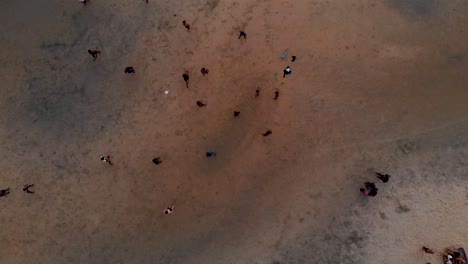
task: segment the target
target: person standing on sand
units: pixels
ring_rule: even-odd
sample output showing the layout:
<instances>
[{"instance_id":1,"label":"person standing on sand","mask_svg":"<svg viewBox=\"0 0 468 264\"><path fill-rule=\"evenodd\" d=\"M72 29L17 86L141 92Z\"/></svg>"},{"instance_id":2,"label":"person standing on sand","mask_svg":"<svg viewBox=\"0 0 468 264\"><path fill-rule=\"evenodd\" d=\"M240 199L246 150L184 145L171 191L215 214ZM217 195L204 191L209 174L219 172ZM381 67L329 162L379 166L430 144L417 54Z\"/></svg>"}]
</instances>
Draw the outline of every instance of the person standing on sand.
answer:
<instances>
[{"instance_id":1,"label":"person standing on sand","mask_svg":"<svg viewBox=\"0 0 468 264\"><path fill-rule=\"evenodd\" d=\"M29 190L29 188L34 187L34 184L27 184L25 185L24 186L23 191L27 193L31 193L31 194L35 192Z\"/></svg>"},{"instance_id":2,"label":"person standing on sand","mask_svg":"<svg viewBox=\"0 0 468 264\"><path fill-rule=\"evenodd\" d=\"M198 107L203 107L207 105L202 102L202 101L198 101L196 102Z\"/></svg>"},{"instance_id":3,"label":"person standing on sand","mask_svg":"<svg viewBox=\"0 0 468 264\"><path fill-rule=\"evenodd\" d=\"M100 55L101 53L101 51L97 50L88 50L88 53L93 57L93 61L95 61L97 58L99 53Z\"/></svg>"},{"instance_id":4,"label":"person standing on sand","mask_svg":"<svg viewBox=\"0 0 468 264\"><path fill-rule=\"evenodd\" d=\"M10 188L5 189L1 190L0 191L0 197L6 197L10 192Z\"/></svg>"},{"instance_id":5,"label":"person standing on sand","mask_svg":"<svg viewBox=\"0 0 468 264\"><path fill-rule=\"evenodd\" d=\"M434 254L434 250L431 249L424 246L422 246L422 249L425 253L430 254Z\"/></svg>"},{"instance_id":6,"label":"person standing on sand","mask_svg":"<svg viewBox=\"0 0 468 264\"><path fill-rule=\"evenodd\" d=\"M255 97L258 97L260 94L260 90L258 87L255 94Z\"/></svg>"},{"instance_id":7,"label":"person standing on sand","mask_svg":"<svg viewBox=\"0 0 468 264\"><path fill-rule=\"evenodd\" d=\"M360 188L360 190L363 194L363 195L367 196L371 196L373 197L377 195L378 188L377 188L373 182L365 182L365 190L364 188Z\"/></svg>"},{"instance_id":8,"label":"person standing on sand","mask_svg":"<svg viewBox=\"0 0 468 264\"><path fill-rule=\"evenodd\" d=\"M113 165L110 159L110 156L109 155L105 157L104 156L100 156L100 159L101 161L106 163L106 162L110 164L108 165Z\"/></svg>"},{"instance_id":9,"label":"person standing on sand","mask_svg":"<svg viewBox=\"0 0 468 264\"><path fill-rule=\"evenodd\" d=\"M378 172L376 172L377 178L378 178L384 183L388 182L391 176L391 175L386 174L382 174Z\"/></svg>"},{"instance_id":10,"label":"person standing on sand","mask_svg":"<svg viewBox=\"0 0 468 264\"><path fill-rule=\"evenodd\" d=\"M275 94L274 100L277 100L279 96L279 91L276 91Z\"/></svg>"},{"instance_id":11,"label":"person standing on sand","mask_svg":"<svg viewBox=\"0 0 468 264\"><path fill-rule=\"evenodd\" d=\"M242 31L239 31L240 34L239 35L238 39L241 39L239 38L244 37L245 40L247 36L246 32Z\"/></svg>"},{"instance_id":12,"label":"person standing on sand","mask_svg":"<svg viewBox=\"0 0 468 264\"><path fill-rule=\"evenodd\" d=\"M444 256L444 258L445 264L453 264L452 259L454 258L450 255L446 255L448 256Z\"/></svg>"},{"instance_id":13,"label":"person standing on sand","mask_svg":"<svg viewBox=\"0 0 468 264\"><path fill-rule=\"evenodd\" d=\"M206 152L206 157L211 158L211 157L215 157L216 156L216 152L214 151L208 151L210 152Z\"/></svg>"},{"instance_id":14,"label":"person standing on sand","mask_svg":"<svg viewBox=\"0 0 468 264\"><path fill-rule=\"evenodd\" d=\"M366 189L370 189L370 190L374 189L378 189L373 182L366 182L364 183L366 188Z\"/></svg>"},{"instance_id":15,"label":"person standing on sand","mask_svg":"<svg viewBox=\"0 0 468 264\"><path fill-rule=\"evenodd\" d=\"M182 23L185 28L189 31L190 31L190 26L186 21L185 19Z\"/></svg>"},{"instance_id":16,"label":"person standing on sand","mask_svg":"<svg viewBox=\"0 0 468 264\"><path fill-rule=\"evenodd\" d=\"M125 68L124 72L125 74L130 73L135 73L135 71L133 67L131 66L129 66Z\"/></svg>"},{"instance_id":17,"label":"person standing on sand","mask_svg":"<svg viewBox=\"0 0 468 264\"><path fill-rule=\"evenodd\" d=\"M265 137L268 136L272 134L272 132L269 128L265 133L261 134Z\"/></svg>"},{"instance_id":18,"label":"person standing on sand","mask_svg":"<svg viewBox=\"0 0 468 264\"><path fill-rule=\"evenodd\" d=\"M201 70L202 75L204 76L204 75L209 73L209 70L203 67Z\"/></svg>"},{"instance_id":19,"label":"person standing on sand","mask_svg":"<svg viewBox=\"0 0 468 264\"><path fill-rule=\"evenodd\" d=\"M152 162L156 165L158 165L162 163L162 160L161 162L160 157L157 157L153 159Z\"/></svg>"},{"instance_id":20,"label":"person standing on sand","mask_svg":"<svg viewBox=\"0 0 468 264\"><path fill-rule=\"evenodd\" d=\"M378 189L373 189L369 190L369 196L375 197L377 194Z\"/></svg>"},{"instance_id":21,"label":"person standing on sand","mask_svg":"<svg viewBox=\"0 0 468 264\"><path fill-rule=\"evenodd\" d=\"M360 188L359 190L366 196L376 196L379 189L377 188L373 182L365 182L364 185L367 188Z\"/></svg>"},{"instance_id":22,"label":"person standing on sand","mask_svg":"<svg viewBox=\"0 0 468 264\"><path fill-rule=\"evenodd\" d=\"M174 209L174 205L173 205L169 207L168 207L164 210L164 214L167 215L171 214L172 213Z\"/></svg>"},{"instance_id":23,"label":"person standing on sand","mask_svg":"<svg viewBox=\"0 0 468 264\"><path fill-rule=\"evenodd\" d=\"M364 188L360 188L361 193L365 196L369 196L369 190L368 190Z\"/></svg>"},{"instance_id":24,"label":"person standing on sand","mask_svg":"<svg viewBox=\"0 0 468 264\"><path fill-rule=\"evenodd\" d=\"M234 117L238 117L240 115L240 111L234 111Z\"/></svg>"},{"instance_id":25,"label":"person standing on sand","mask_svg":"<svg viewBox=\"0 0 468 264\"><path fill-rule=\"evenodd\" d=\"M182 76L186 84L186 88L188 88L189 84L189 73L190 72L186 71L185 72Z\"/></svg>"},{"instance_id":26,"label":"person standing on sand","mask_svg":"<svg viewBox=\"0 0 468 264\"><path fill-rule=\"evenodd\" d=\"M290 67L288 66L284 69L283 74L283 78L285 78L285 76L291 74L292 71Z\"/></svg>"}]
</instances>

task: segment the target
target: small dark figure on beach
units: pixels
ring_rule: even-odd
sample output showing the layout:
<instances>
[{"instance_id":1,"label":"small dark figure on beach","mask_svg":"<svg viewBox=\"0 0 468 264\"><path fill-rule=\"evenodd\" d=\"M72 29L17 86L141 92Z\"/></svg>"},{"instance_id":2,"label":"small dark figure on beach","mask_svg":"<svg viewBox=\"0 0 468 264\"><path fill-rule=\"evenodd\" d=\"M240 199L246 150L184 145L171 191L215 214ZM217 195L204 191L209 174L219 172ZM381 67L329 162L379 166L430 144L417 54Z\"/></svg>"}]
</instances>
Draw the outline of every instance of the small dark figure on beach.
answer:
<instances>
[{"instance_id":1,"label":"small dark figure on beach","mask_svg":"<svg viewBox=\"0 0 468 264\"><path fill-rule=\"evenodd\" d=\"M162 163L162 160L161 162L160 157L157 157L153 159L152 162L156 165L158 165Z\"/></svg>"},{"instance_id":2,"label":"small dark figure on beach","mask_svg":"<svg viewBox=\"0 0 468 264\"><path fill-rule=\"evenodd\" d=\"M124 72L125 74L130 73L135 73L135 71L133 67L131 66L127 66L129 67L126 67Z\"/></svg>"},{"instance_id":3,"label":"small dark figure on beach","mask_svg":"<svg viewBox=\"0 0 468 264\"><path fill-rule=\"evenodd\" d=\"M84 5L82 6L87 5L85 4L89 1L87 0L80 0L80 2Z\"/></svg>"},{"instance_id":4,"label":"small dark figure on beach","mask_svg":"<svg viewBox=\"0 0 468 264\"><path fill-rule=\"evenodd\" d=\"M188 88L189 84L189 73L190 72L186 71L185 72L182 76L186 84L186 88Z\"/></svg>"},{"instance_id":5,"label":"small dark figure on beach","mask_svg":"<svg viewBox=\"0 0 468 264\"><path fill-rule=\"evenodd\" d=\"M238 39L241 39L239 38L244 37L245 40L247 36L246 32L242 31L239 31L240 34L239 35Z\"/></svg>"},{"instance_id":6,"label":"small dark figure on beach","mask_svg":"<svg viewBox=\"0 0 468 264\"><path fill-rule=\"evenodd\" d=\"M435 253L434 250L431 249L424 246L422 246L422 249L425 253L430 254L434 254Z\"/></svg>"},{"instance_id":7,"label":"small dark figure on beach","mask_svg":"<svg viewBox=\"0 0 468 264\"><path fill-rule=\"evenodd\" d=\"M377 195L377 193L378 189L372 189L368 190L369 192L368 191L368 196L372 196L373 197Z\"/></svg>"},{"instance_id":8,"label":"small dark figure on beach","mask_svg":"<svg viewBox=\"0 0 468 264\"><path fill-rule=\"evenodd\" d=\"M369 196L376 196L377 194L378 189L373 182L365 182L365 190L364 188L360 188L360 191L364 194L362 195Z\"/></svg>"},{"instance_id":9,"label":"small dark figure on beach","mask_svg":"<svg viewBox=\"0 0 468 264\"><path fill-rule=\"evenodd\" d=\"M202 75L204 76L204 75L209 73L209 70L203 67L201 70Z\"/></svg>"},{"instance_id":10,"label":"small dark figure on beach","mask_svg":"<svg viewBox=\"0 0 468 264\"><path fill-rule=\"evenodd\" d=\"M215 151L209 151L211 152L206 152L206 157L215 157L216 155Z\"/></svg>"},{"instance_id":11,"label":"small dark figure on beach","mask_svg":"<svg viewBox=\"0 0 468 264\"><path fill-rule=\"evenodd\" d=\"M190 26L186 21L185 19L182 23L185 28L189 31L190 31Z\"/></svg>"},{"instance_id":12,"label":"small dark figure on beach","mask_svg":"<svg viewBox=\"0 0 468 264\"><path fill-rule=\"evenodd\" d=\"M272 132L270 129L268 130L264 133L261 135L266 136L268 136L273 133Z\"/></svg>"},{"instance_id":13,"label":"small dark figure on beach","mask_svg":"<svg viewBox=\"0 0 468 264\"><path fill-rule=\"evenodd\" d=\"M274 100L277 100L279 96L279 91L276 91L275 94Z\"/></svg>"},{"instance_id":14,"label":"small dark figure on beach","mask_svg":"<svg viewBox=\"0 0 468 264\"><path fill-rule=\"evenodd\" d=\"M27 184L25 185L24 186L23 191L27 193L31 193L31 194L35 192L29 190L29 188L34 187L34 184Z\"/></svg>"},{"instance_id":15,"label":"small dark figure on beach","mask_svg":"<svg viewBox=\"0 0 468 264\"><path fill-rule=\"evenodd\" d=\"M257 89L255 95L257 98L260 94L260 90L258 89Z\"/></svg>"},{"instance_id":16,"label":"small dark figure on beach","mask_svg":"<svg viewBox=\"0 0 468 264\"><path fill-rule=\"evenodd\" d=\"M365 188L360 188L360 191L364 194L362 195L369 196L373 196L373 197L377 195L378 188L376 186L373 182L364 182Z\"/></svg>"},{"instance_id":17,"label":"small dark figure on beach","mask_svg":"<svg viewBox=\"0 0 468 264\"><path fill-rule=\"evenodd\" d=\"M172 206L168 207L164 210L164 214L167 215L171 214L173 212L174 208L173 204Z\"/></svg>"},{"instance_id":18,"label":"small dark figure on beach","mask_svg":"<svg viewBox=\"0 0 468 264\"><path fill-rule=\"evenodd\" d=\"M93 60L94 62L97 58L99 53L100 55L101 51L95 50L88 50L88 52L93 58Z\"/></svg>"},{"instance_id":19,"label":"small dark figure on beach","mask_svg":"<svg viewBox=\"0 0 468 264\"><path fill-rule=\"evenodd\" d=\"M285 76L291 74L291 72L292 72L290 67L288 66L284 69L283 74L283 78L285 78Z\"/></svg>"},{"instance_id":20,"label":"small dark figure on beach","mask_svg":"<svg viewBox=\"0 0 468 264\"><path fill-rule=\"evenodd\" d=\"M387 174L383 174L376 172L377 178L378 178L384 183L388 182L391 177L391 175Z\"/></svg>"},{"instance_id":21,"label":"small dark figure on beach","mask_svg":"<svg viewBox=\"0 0 468 264\"><path fill-rule=\"evenodd\" d=\"M294 62L295 61L297 57L296 56L292 56L292 60L290 61Z\"/></svg>"},{"instance_id":22,"label":"small dark figure on beach","mask_svg":"<svg viewBox=\"0 0 468 264\"><path fill-rule=\"evenodd\" d=\"M367 189L371 189L369 190L375 189L379 190L378 189L374 183L372 182L366 182L364 183L366 188Z\"/></svg>"},{"instance_id":23,"label":"small dark figure on beach","mask_svg":"<svg viewBox=\"0 0 468 264\"><path fill-rule=\"evenodd\" d=\"M197 101L196 103L198 107L203 107L207 105L201 101Z\"/></svg>"},{"instance_id":24,"label":"small dark figure on beach","mask_svg":"<svg viewBox=\"0 0 468 264\"><path fill-rule=\"evenodd\" d=\"M148 0L146 0L146 3L148 3Z\"/></svg>"},{"instance_id":25,"label":"small dark figure on beach","mask_svg":"<svg viewBox=\"0 0 468 264\"><path fill-rule=\"evenodd\" d=\"M238 117L240 115L240 111L234 111L234 117Z\"/></svg>"},{"instance_id":26,"label":"small dark figure on beach","mask_svg":"<svg viewBox=\"0 0 468 264\"><path fill-rule=\"evenodd\" d=\"M106 162L110 164L108 165L113 165L110 159L110 156L109 155L105 157L104 156L100 156L100 160L103 162Z\"/></svg>"},{"instance_id":27,"label":"small dark figure on beach","mask_svg":"<svg viewBox=\"0 0 468 264\"><path fill-rule=\"evenodd\" d=\"M369 196L369 190L364 188L360 188L361 193L366 196Z\"/></svg>"},{"instance_id":28,"label":"small dark figure on beach","mask_svg":"<svg viewBox=\"0 0 468 264\"><path fill-rule=\"evenodd\" d=\"M4 197L10 193L10 188L5 189L1 190L0 191L0 197Z\"/></svg>"}]
</instances>

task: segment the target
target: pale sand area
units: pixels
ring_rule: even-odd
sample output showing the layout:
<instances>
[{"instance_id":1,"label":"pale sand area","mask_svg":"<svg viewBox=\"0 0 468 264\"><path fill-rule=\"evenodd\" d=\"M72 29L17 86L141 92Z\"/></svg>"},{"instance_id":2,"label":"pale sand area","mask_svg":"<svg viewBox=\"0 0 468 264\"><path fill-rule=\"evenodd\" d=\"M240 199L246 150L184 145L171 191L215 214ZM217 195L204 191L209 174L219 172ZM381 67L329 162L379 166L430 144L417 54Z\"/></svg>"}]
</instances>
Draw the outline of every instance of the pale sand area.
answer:
<instances>
[{"instance_id":1,"label":"pale sand area","mask_svg":"<svg viewBox=\"0 0 468 264\"><path fill-rule=\"evenodd\" d=\"M0 76L2 80L0 99L0 148L1 188L13 188L10 196L0 199L0 257L4 263L384 263L441 263L439 255L425 256L420 251L422 244L439 250L452 245L468 245L468 5L466 1L413 0L359 1L257 1L249 0L189 1L91 1L85 8L76 1L6 1L0 1ZM358 191L364 181L375 180L374 170L394 175L386 185L378 182L379 194L373 198L363 197ZM24 183L36 183L33 196L20 191ZM95 63L86 52L90 47L103 51ZM186 90L181 76L185 68L190 71L190 88ZM101 153L113 156L113 168L99 161ZM169 217L161 214L165 207L174 203L175 211ZM207 150L217 150L217 157L209 160L203 156ZM135 66L136 75L123 75L124 67ZM282 69L289 65L294 73L282 79ZM248 32L248 40L236 39L241 28ZM156 167L150 160L159 155L164 162ZM187 33L181 22L186 19L193 28ZM207 101L207 108L197 108L196 100ZM207 67L211 73L203 78L199 68ZM285 62L279 58L286 48L290 54ZM259 135L271 128L274 134L266 138ZM232 117L233 110L242 112L238 120ZM260 98L254 98L256 86L261 88ZM275 89L280 91L279 100L273 101ZM290 55L297 55L297 61L290 62Z\"/></svg>"}]
</instances>

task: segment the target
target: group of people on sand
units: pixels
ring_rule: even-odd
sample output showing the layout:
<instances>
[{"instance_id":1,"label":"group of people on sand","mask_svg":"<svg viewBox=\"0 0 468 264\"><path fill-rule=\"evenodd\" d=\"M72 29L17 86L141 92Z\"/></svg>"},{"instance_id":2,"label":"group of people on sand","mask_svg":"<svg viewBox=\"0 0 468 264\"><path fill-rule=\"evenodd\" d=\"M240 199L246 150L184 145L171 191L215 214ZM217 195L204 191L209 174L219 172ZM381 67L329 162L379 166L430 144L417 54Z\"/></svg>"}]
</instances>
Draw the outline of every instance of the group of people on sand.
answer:
<instances>
[{"instance_id":1,"label":"group of people on sand","mask_svg":"<svg viewBox=\"0 0 468 264\"><path fill-rule=\"evenodd\" d=\"M365 188L360 188L361 193L365 196L371 196L373 197L377 195L378 189L375 184L374 182L365 182L364 185ZM376 171L377 178L381 180L384 183L388 182L391 177L389 174L384 174L377 172Z\"/></svg>"},{"instance_id":2,"label":"group of people on sand","mask_svg":"<svg viewBox=\"0 0 468 264\"><path fill-rule=\"evenodd\" d=\"M447 248L442 254L444 264L466 264L466 258L465 253L460 251L460 249L451 248ZM424 253L430 254L434 254L435 252L434 250L424 246L422 246L422 249Z\"/></svg>"},{"instance_id":3,"label":"group of people on sand","mask_svg":"<svg viewBox=\"0 0 468 264\"><path fill-rule=\"evenodd\" d=\"M101 51L96 49L89 49L88 52L92 57L95 62L101 54ZM189 88L190 75L188 70L185 70L182 75L182 79L184 80L186 88ZM110 165L114 165L113 164L109 155L104 156L99 156L101 161ZM136 72L134 66L127 66L124 70L124 74L135 74ZM292 73L292 70L290 66L287 66L283 71L283 78ZM216 157L216 152L212 150L205 153L206 158L212 158ZM174 209L174 205L168 207L163 211L165 215L171 214ZM239 31L238 39L247 39L247 33L244 31ZM188 32L192 29L190 25L186 20L182 20L182 25L186 28ZM210 74L208 68L202 67L200 71L203 76ZM201 100L197 100L196 105L201 108L207 106L207 104ZM272 133L272 129L267 129L264 133L260 134L264 137L270 136ZM160 165L162 162L159 156L151 161L156 165ZM273 99L278 101L279 95L279 91L276 89ZM235 110L233 115L237 119L240 115L240 111ZM260 97L260 88L257 88L255 92L255 97ZM87 0L79 0L84 5L89 1ZM296 60L297 56L292 56L292 63Z\"/></svg>"},{"instance_id":4,"label":"group of people on sand","mask_svg":"<svg viewBox=\"0 0 468 264\"><path fill-rule=\"evenodd\" d=\"M442 253L444 264L466 264L466 256L461 254L457 249L446 249L444 253ZM360 188L360 192L365 196L375 197L378 193L378 189L375 183L368 181L364 183L364 188ZM376 177L383 183L387 183L392 175L376 172ZM186 88L189 88L189 79L190 81L189 71L186 70L182 75ZM87 51L93 58L94 62L102 52L94 49L91 49ZM174 205L170 205L162 212L166 215L172 214L174 209ZM135 74L135 69L131 66L127 66L124 71L125 74ZM101 161L112 165L110 156L100 156ZM283 78L292 73L291 67L287 66L283 71ZM216 152L212 150L205 153L206 158L212 158L216 157ZM428 254L435 254L434 250L427 247L423 246L422 251ZM247 33L244 31L239 31L238 39L247 39ZM4 197L9 194L9 187L8 189L0 190L0 197ZM189 31L191 30L190 24L184 19L181 24ZM195 104L199 107L204 107L208 104L198 99ZM30 185L28 184L24 186L23 191L30 193L34 193L28 189L34 186L34 184ZM200 71L203 76L209 74L209 70L203 66ZM156 157L152 161L156 166L162 163L160 157ZM272 131L268 129L261 135L265 137L271 135ZM275 93L274 100L279 99L279 92L278 89ZM260 96L260 90L258 87L255 92L255 97ZM234 111L234 117L238 117L240 115L240 111ZM80 0L80 1L84 6L89 0ZM292 56L292 63L296 60L297 56ZM149 0L145 0L147 4Z\"/></svg>"},{"instance_id":5,"label":"group of people on sand","mask_svg":"<svg viewBox=\"0 0 468 264\"><path fill-rule=\"evenodd\" d=\"M35 193L29 189L35 186L33 185L35 184L25 184L23 187L23 192L31 194ZM1 189L0 192L0 197L5 197L10 194L10 188L6 188L8 189Z\"/></svg>"}]
</instances>

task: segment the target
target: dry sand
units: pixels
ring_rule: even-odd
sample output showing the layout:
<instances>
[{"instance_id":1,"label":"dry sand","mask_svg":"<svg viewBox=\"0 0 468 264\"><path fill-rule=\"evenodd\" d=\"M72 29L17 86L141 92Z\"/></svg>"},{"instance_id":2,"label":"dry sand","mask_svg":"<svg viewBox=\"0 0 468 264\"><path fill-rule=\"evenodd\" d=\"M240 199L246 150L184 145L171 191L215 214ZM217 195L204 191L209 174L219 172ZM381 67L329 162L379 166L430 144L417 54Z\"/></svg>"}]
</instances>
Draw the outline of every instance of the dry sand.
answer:
<instances>
[{"instance_id":1,"label":"dry sand","mask_svg":"<svg viewBox=\"0 0 468 264\"><path fill-rule=\"evenodd\" d=\"M126 0L104 1L93 0L84 7L77 1L6 1L0 1L0 76L3 84L0 93L0 166L2 173L0 188L13 188L10 196L0 199L0 259L5 263L387 263L441 263L439 255L424 256L420 249L423 244L439 251L448 245L468 245L468 3L463 0L394 0L370 1L255 0L133 1ZM378 183L380 193L374 198L363 197L358 191L364 181L375 180L374 170L394 175L387 184ZM90 47L103 51L95 63L86 52ZM191 71L190 88L186 89L181 75L185 69ZM35 183L35 195L21 192L24 183ZM99 161L99 155L112 155L113 167ZM293 73L282 79L282 69L290 64ZM167 217L161 212L172 203L176 209ZM248 40L237 40L239 29L247 31ZM124 75L125 66L135 66L135 75ZM208 160L203 153L214 149L218 156ZM156 167L150 160L159 155L164 162ZM189 33L181 24L186 19L193 27ZM285 62L279 57L287 48L290 54ZM206 108L197 108L196 100L208 102ZM259 135L270 128L274 134L265 138ZM203 78L200 67L207 67L211 72ZM242 112L237 120L232 117L234 109ZM261 97L254 98L255 88L260 87ZM278 101L273 100L276 89L281 92ZM297 55L297 61L290 62L290 55Z\"/></svg>"}]
</instances>

